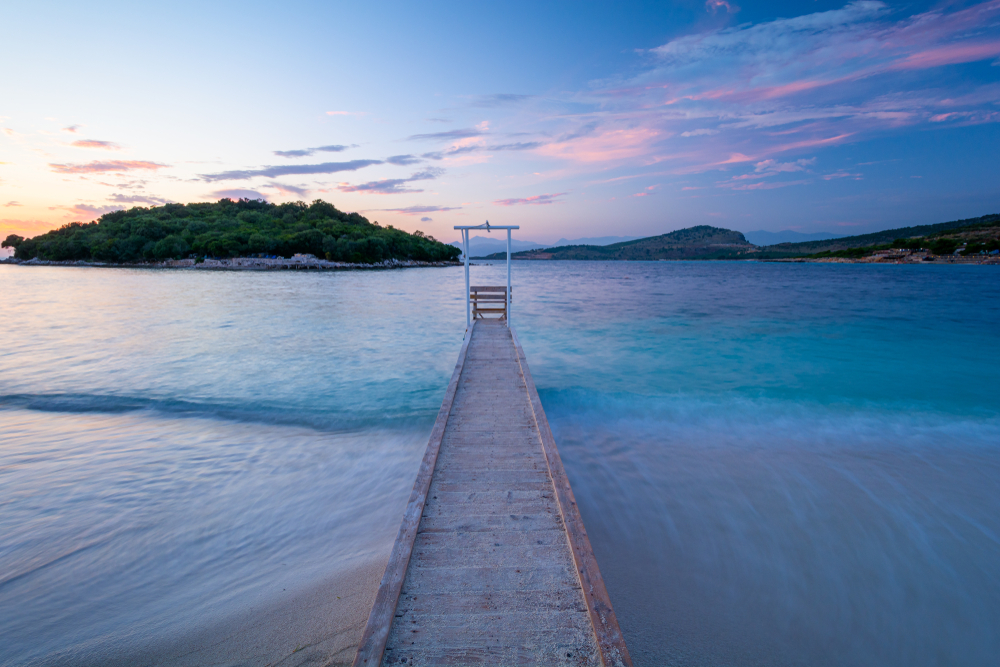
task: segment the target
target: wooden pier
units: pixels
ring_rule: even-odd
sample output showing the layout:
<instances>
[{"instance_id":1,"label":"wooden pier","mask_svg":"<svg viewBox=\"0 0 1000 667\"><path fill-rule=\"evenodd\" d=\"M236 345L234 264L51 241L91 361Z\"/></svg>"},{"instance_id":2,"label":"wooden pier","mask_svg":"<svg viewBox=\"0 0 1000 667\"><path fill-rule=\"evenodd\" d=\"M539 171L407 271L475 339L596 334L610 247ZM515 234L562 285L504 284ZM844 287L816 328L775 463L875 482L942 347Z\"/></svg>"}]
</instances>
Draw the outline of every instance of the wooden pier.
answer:
<instances>
[{"instance_id":1,"label":"wooden pier","mask_svg":"<svg viewBox=\"0 0 1000 667\"><path fill-rule=\"evenodd\" d=\"M507 665L631 667L631 662L522 350L513 330L497 319L472 320L436 422L354 663L355 667L387 665Z\"/></svg>"}]
</instances>

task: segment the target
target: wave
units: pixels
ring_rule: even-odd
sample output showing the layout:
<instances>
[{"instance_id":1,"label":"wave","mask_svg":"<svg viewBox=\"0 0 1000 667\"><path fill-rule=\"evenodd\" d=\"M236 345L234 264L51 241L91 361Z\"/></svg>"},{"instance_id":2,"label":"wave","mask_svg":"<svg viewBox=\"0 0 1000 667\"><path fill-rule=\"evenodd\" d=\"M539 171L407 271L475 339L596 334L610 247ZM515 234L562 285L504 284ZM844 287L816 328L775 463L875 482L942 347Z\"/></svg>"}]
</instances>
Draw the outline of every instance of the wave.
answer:
<instances>
[{"instance_id":1,"label":"wave","mask_svg":"<svg viewBox=\"0 0 1000 667\"><path fill-rule=\"evenodd\" d=\"M384 411L360 412L336 412L316 410L303 406L287 406L245 402L238 403L214 402L202 402L173 398L154 398L105 394L72 393L28 394L0 394L0 410L20 409L44 412L82 414L91 413L120 414L145 411L171 417L216 419L226 421L302 427L324 432L351 432L375 427L387 430L421 428L431 423L435 415L430 413L388 414Z\"/></svg>"}]
</instances>

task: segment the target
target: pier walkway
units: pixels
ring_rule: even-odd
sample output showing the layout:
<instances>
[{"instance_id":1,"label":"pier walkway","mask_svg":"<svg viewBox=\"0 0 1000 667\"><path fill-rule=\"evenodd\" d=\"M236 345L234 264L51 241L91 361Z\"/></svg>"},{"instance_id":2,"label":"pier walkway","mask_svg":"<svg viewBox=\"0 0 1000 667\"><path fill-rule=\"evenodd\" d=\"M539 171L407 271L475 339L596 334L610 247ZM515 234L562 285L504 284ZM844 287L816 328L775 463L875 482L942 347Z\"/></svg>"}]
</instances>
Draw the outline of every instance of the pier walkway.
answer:
<instances>
[{"instance_id":1,"label":"pier walkway","mask_svg":"<svg viewBox=\"0 0 1000 667\"><path fill-rule=\"evenodd\" d=\"M631 662L517 336L501 320L473 320L437 420L354 663L355 667L386 665L510 665L631 667Z\"/></svg>"}]
</instances>

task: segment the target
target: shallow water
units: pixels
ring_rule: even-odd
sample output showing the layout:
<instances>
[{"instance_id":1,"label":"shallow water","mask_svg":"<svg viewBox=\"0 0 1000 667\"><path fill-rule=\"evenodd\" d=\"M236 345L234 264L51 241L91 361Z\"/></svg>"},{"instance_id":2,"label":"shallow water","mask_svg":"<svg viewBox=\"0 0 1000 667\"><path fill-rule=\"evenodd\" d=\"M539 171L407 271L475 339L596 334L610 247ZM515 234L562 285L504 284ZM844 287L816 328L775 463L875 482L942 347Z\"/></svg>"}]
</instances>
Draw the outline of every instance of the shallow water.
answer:
<instances>
[{"instance_id":1,"label":"shallow water","mask_svg":"<svg viewBox=\"0 0 1000 667\"><path fill-rule=\"evenodd\" d=\"M513 316L636 665L988 665L1000 651L1000 437L1000 274L991 267L545 262L515 264ZM251 601L277 600L328 575L339 563L386 553L459 348L464 324L460 268L326 274L215 273L43 267L0 267L3 302L0 342L0 665L68 661L185 632L231 615ZM478 266L476 282L502 281L502 266Z\"/></svg>"}]
</instances>

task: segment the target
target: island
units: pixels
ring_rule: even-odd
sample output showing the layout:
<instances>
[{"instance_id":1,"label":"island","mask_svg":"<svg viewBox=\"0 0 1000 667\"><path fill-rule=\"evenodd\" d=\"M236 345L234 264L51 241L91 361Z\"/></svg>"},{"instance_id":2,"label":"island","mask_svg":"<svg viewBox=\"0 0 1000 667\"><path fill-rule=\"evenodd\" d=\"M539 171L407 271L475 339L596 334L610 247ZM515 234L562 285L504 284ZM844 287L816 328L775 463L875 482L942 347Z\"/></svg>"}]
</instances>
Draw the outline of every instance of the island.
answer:
<instances>
[{"instance_id":1,"label":"island","mask_svg":"<svg viewBox=\"0 0 1000 667\"><path fill-rule=\"evenodd\" d=\"M704 225L687 228L661 235L602 246L588 245L570 245L512 253L512 260L574 260L653 261L688 260L740 260L842 262L885 262L900 263L922 261L961 263L1000 263L1000 213L985 216L936 224L897 228L874 233L816 241L759 246L749 243L741 232ZM506 259L506 252L501 252L473 259Z\"/></svg>"},{"instance_id":2,"label":"island","mask_svg":"<svg viewBox=\"0 0 1000 667\"><path fill-rule=\"evenodd\" d=\"M389 226L383 227L357 213L345 213L326 201L274 204L261 200L223 199L213 203L168 204L149 208L140 207L108 213L91 223L74 222L30 239L11 234L1 244L14 249L14 262L55 263L95 263L107 265L205 266L215 268L285 268L297 266L331 268L344 265L377 266L454 263L461 251L420 232L409 233Z\"/></svg>"}]
</instances>

